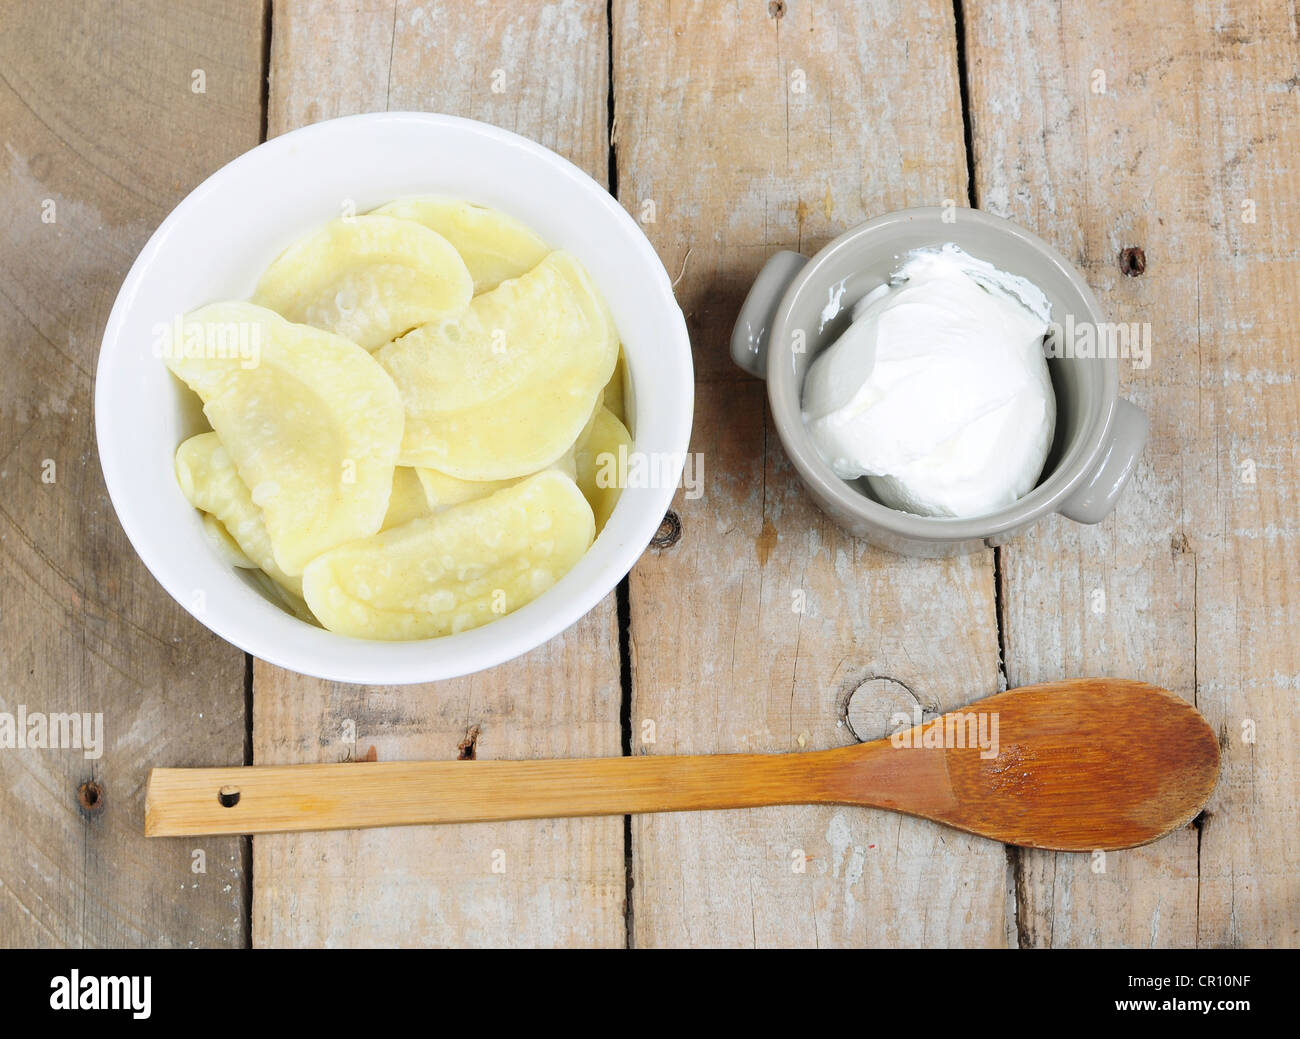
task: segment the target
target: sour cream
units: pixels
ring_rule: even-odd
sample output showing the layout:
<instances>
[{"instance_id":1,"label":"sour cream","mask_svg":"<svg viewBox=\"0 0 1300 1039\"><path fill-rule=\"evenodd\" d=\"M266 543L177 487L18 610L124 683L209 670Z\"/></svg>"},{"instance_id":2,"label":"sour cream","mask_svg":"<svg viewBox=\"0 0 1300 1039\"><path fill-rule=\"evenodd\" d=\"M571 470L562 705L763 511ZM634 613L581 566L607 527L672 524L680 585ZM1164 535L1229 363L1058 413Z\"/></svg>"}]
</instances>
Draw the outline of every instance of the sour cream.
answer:
<instances>
[{"instance_id":1,"label":"sour cream","mask_svg":"<svg viewBox=\"0 0 1300 1039\"><path fill-rule=\"evenodd\" d=\"M1042 346L1052 309L1044 293L1026 278L1009 274L951 244L910 254L888 283L856 303L850 327L812 362L803 387L803 418L818 452L837 475L848 481L864 477L877 497L889 507L928 516L968 517L982 515L1014 503L1036 485L1053 438L1055 401Z\"/></svg>"}]
</instances>

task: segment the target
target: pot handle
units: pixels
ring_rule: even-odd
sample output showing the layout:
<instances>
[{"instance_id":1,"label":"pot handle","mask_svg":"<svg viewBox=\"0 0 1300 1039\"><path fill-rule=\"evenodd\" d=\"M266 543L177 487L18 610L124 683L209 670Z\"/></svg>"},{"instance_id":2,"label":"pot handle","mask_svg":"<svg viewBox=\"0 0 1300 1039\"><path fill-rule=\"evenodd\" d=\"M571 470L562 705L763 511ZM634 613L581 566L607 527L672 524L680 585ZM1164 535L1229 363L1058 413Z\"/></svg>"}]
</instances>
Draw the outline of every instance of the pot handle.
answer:
<instances>
[{"instance_id":1,"label":"pot handle","mask_svg":"<svg viewBox=\"0 0 1300 1039\"><path fill-rule=\"evenodd\" d=\"M768 334L785 291L809 259L796 252L786 250L778 252L768 259L755 279L740 310L731 335L730 350L733 361L747 372L760 378L766 378L766 354Z\"/></svg>"},{"instance_id":2,"label":"pot handle","mask_svg":"<svg viewBox=\"0 0 1300 1039\"><path fill-rule=\"evenodd\" d=\"M1111 512L1119 496L1132 474L1147 438L1148 421L1144 411L1122 398L1117 404L1112 430L1098 462L1085 482L1066 499L1059 510L1061 514L1080 523L1095 524Z\"/></svg>"}]
</instances>

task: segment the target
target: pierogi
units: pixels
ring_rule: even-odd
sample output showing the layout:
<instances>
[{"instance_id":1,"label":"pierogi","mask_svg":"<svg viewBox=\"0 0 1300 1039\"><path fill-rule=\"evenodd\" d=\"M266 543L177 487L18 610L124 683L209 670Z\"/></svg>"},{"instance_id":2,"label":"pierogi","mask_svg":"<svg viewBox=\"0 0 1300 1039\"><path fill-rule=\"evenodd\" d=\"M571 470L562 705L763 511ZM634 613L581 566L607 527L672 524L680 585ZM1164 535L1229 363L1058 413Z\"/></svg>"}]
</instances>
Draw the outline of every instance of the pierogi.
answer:
<instances>
[{"instance_id":1,"label":"pierogi","mask_svg":"<svg viewBox=\"0 0 1300 1039\"><path fill-rule=\"evenodd\" d=\"M592 510L571 478L550 469L487 496L462 503L371 537L341 545L312 561L303 577L305 599L316 617L331 631L362 638L392 640L432 638L478 627L536 598L562 577L589 548L595 535Z\"/></svg>"},{"instance_id":2,"label":"pierogi","mask_svg":"<svg viewBox=\"0 0 1300 1039\"><path fill-rule=\"evenodd\" d=\"M471 275L474 296L496 288L501 282L521 276L541 262L550 250L542 239L522 223L496 210L455 199L429 197L401 200L380 207L373 213L414 221L441 235L455 248Z\"/></svg>"},{"instance_id":3,"label":"pierogi","mask_svg":"<svg viewBox=\"0 0 1300 1039\"><path fill-rule=\"evenodd\" d=\"M480 626L523 607L562 579L592 545L619 498L617 455L631 448L623 401L625 378L617 329L604 301L582 264L506 214L461 200L428 197L399 200L368 214L333 221L289 246L260 277L252 301L210 304L181 319L182 337L163 354L168 367L199 397L211 430L186 439L176 450L176 477L186 499L198 510L212 551L300 618L345 636L386 641L437 638Z\"/></svg>"},{"instance_id":4,"label":"pierogi","mask_svg":"<svg viewBox=\"0 0 1300 1039\"><path fill-rule=\"evenodd\" d=\"M375 215L338 219L289 247L263 274L252 300L292 320L341 335L372 351L399 335L426 322L461 310L472 296L473 280L458 253L444 237L415 222Z\"/></svg>"},{"instance_id":5,"label":"pierogi","mask_svg":"<svg viewBox=\"0 0 1300 1039\"><path fill-rule=\"evenodd\" d=\"M611 315L585 271L569 253L552 252L531 271L477 297L458 315L422 326L379 350L375 356L399 389L406 415L400 457L401 464L430 468L464 480L481 481L519 477L549 466L574 444L613 373L618 357L618 340Z\"/></svg>"}]
</instances>

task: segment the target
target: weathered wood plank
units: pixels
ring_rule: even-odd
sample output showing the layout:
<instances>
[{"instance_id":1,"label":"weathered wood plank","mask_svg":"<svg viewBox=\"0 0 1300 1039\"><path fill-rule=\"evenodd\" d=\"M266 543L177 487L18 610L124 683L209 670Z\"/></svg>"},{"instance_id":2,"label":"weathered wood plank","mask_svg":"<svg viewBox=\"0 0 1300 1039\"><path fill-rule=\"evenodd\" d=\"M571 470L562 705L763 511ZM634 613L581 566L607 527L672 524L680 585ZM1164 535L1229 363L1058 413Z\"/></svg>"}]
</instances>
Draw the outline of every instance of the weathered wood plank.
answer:
<instances>
[{"instance_id":1,"label":"weathered wood plank","mask_svg":"<svg viewBox=\"0 0 1300 1039\"><path fill-rule=\"evenodd\" d=\"M254 941L260 945L622 945L624 941L625 868L622 821L613 818L257 838L255 842ZM273 10L270 134L329 116L389 108L442 111L492 122L540 140L603 181L607 168L608 35L604 2L583 0L559 4L391 4L276 3ZM368 689L317 682L259 663L255 672L255 757L258 763L341 760L375 747L380 759L453 759L472 730L479 758L618 755L620 688L616 611L612 596L572 630L519 661L467 679L407 689Z\"/></svg>"},{"instance_id":2,"label":"weathered wood plank","mask_svg":"<svg viewBox=\"0 0 1300 1039\"><path fill-rule=\"evenodd\" d=\"M999 681L991 552L945 561L905 560L840 534L805 496L768 423L763 385L736 372L727 356L726 339L744 293L765 258L782 247L812 252L835 233L867 217L898 208L967 197L952 4L883 2L867 5L651 3L622 0L614 4L616 156L621 200L637 217L656 210L647 231L674 276L693 337L698 384L693 448L705 461L705 494L695 501L680 496L681 542L642 560L632 575L633 739L636 753L783 751L839 745L853 738L840 721L845 700L867 678L890 675L911 687L925 704L952 707L996 690ZM1006 858L1002 846L887 813L827 808L777 808L743 812L638 817L634 822L634 941L638 946L707 945L1003 944L1006 939ZM655 722L656 743L640 743L644 723Z\"/></svg>"},{"instance_id":3,"label":"weathered wood plank","mask_svg":"<svg viewBox=\"0 0 1300 1039\"><path fill-rule=\"evenodd\" d=\"M1300 890L1293 881L1300 844L1293 821L1300 788L1294 750L1300 731L1294 704L1299 672L1296 509L1297 321L1300 120L1295 103L1295 24L1285 5L1133 5L1116 2L1036 5L980 0L965 6L978 203L1037 230L1080 266L1116 321L1149 322L1152 348L1149 368L1122 362L1124 390L1152 419L1149 449L1116 513L1094 529L1055 519L1003 551L1008 677L1014 685L1081 673L1130 676L1158 682L1193 700L1223 734L1224 776L1199 830L1192 828L1144 849L1110 855L1101 874L1088 858L1027 852L1019 862L1020 938L1032 945L1294 945L1300 937ZM1118 254L1135 245L1146 252L1145 274L1123 277ZM1257 743L1242 741L1246 722L1257 725Z\"/></svg>"},{"instance_id":4,"label":"weathered wood plank","mask_svg":"<svg viewBox=\"0 0 1300 1039\"><path fill-rule=\"evenodd\" d=\"M212 4L160 1L133 5L69 2L0 4L0 119L5 139L0 161L0 255L0 333L5 369L0 398L0 711L103 713L103 756L90 760L76 750L3 749L0 757L0 946L242 945L246 939L243 855L238 838L145 842L142 832L144 783L149 767L160 764L195 765L242 761L245 733L243 654L211 635L169 599L136 558L113 515L96 461L91 401L98 342L115 294L134 256L171 207L206 175L258 141L261 121L262 7L259 2ZM89 780L99 785L102 801L89 812L78 806L78 788ZM195 850L202 850L206 872L192 872Z\"/></svg>"}]
</instances>

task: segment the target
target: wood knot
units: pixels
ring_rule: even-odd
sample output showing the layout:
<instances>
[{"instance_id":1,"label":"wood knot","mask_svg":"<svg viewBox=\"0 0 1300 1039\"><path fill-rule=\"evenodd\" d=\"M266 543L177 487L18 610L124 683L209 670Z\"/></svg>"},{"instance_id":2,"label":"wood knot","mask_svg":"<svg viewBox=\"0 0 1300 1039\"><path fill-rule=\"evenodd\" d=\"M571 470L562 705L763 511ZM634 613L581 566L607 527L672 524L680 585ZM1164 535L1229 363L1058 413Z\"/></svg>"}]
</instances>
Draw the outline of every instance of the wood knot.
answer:
<instances>
[{"instance_id":1,"label":"wood knot","mask_svg":"<svg viewBox=\"0 0 1300 1039\"><path fill-rule=\"evenodd\" d=\"M1126 247L1120 252L1119 261L1120 270L1126 277L1137 277L1143 275L1146 269L1146 259L1144 250L1140 247Z\"/></svg>"},{"instance_id":2,"label":"wood knot","mask_svg":"<svg viewBox=\"0 0 1300 1039\"><path fill-rule=\"evenodd\" d=\"M682 523L677 513L670 509L665 515L656 533L650 541L650 548L661 550L668 548L675 544L679 541L682 530Z\"/></svg>"},{"instance_id":3,"label":"wood knot","mask_svg":"<svg viewBox=\"0 0 1300 1039\"><path fill-rule=\"evenodd\" d=\"M843 717L850 730L859 741L865 742L880 739L916 724L918 707L927 718L930 713L911 689L899 680L889 677L879 676L867 679L853 689L844 705Z\"/></svg>"},{"instance_id":4,"label":"wood knot","mask_svg":"<svg viewBox=\"0 0 1300 1039\"><path fill-rule=\"evenodd\" d=\"M78 802L83 812L90 814L97 814L103 810L106 798L104 790L101 785L91 779L78 786Z\"/></svg>"}]
</instances>

